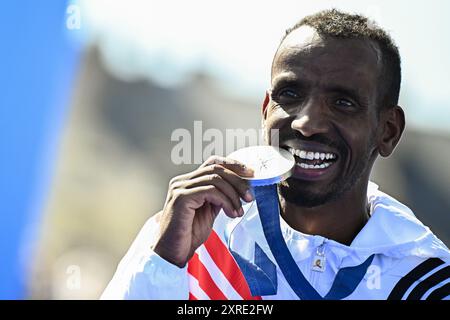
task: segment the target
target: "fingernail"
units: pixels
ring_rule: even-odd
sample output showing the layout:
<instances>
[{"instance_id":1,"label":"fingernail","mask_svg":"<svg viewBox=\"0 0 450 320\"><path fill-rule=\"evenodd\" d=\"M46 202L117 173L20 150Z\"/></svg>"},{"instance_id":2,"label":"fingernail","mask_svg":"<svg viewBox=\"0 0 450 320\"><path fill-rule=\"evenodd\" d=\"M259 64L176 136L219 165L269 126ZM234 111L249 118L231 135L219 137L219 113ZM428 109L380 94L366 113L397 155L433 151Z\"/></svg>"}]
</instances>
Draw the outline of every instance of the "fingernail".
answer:
<instances>
[{"instance_id":1,"label":"fingernail","mask_svg":"<svg viewBox=\"0 0 450 320\"><path fill-rule=\"evenodd\" d=\"M239 216L238 212L235 210L233 210L233 214L235 217Z\"/></svg>"},{"instance_id":2,"label":"fingernail","mask_svg":"<svg viewBox=\"0 0 450 320\"><path fill-rule=\"evenodd\" d=\"M244 199L248 202L253 201L253 197L250 191L251 190L247 190L244 196Z\"/></svg>"},{"instance_id":3,"label":"fingernail","mask_svg":"<svg viewBox=\"0 0 450 320\"><path fill-rule=\"evenodd\" d=\"M242 216L244 215L244 211L242 207L240 207L239 211L239 215Z\"/></svg>"}]
</instances>

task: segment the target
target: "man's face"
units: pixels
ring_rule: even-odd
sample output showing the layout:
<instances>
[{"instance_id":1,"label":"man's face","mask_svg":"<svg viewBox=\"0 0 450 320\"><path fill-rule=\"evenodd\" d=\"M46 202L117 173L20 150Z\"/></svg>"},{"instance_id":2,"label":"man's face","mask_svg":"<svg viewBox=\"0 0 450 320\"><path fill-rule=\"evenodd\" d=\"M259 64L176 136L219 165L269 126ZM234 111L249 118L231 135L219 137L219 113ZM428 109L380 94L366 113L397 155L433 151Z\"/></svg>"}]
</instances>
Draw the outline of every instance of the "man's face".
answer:
<instances>
[{"instance_id":1,"label":"man's face","mask_svg":"<svg viewBox=\"0 0 450 320\"><path fill-rule=\"evenodd\" d=\"M376 46L368 41L352 39L321 38L313 28L301 27L289 35L283 42L274 59L272 74L272 85L269 103L264 113L263 123L267 133L272 129L279 129L279 145L294 154L296 162L294 175L279 186L279 190L287 201L301 206L314 207L335 200L359 183L367 183L372 165L377 153L376 139L378 126L377 89L381 65L379 61Z\"/></svg>"}]
</instances>

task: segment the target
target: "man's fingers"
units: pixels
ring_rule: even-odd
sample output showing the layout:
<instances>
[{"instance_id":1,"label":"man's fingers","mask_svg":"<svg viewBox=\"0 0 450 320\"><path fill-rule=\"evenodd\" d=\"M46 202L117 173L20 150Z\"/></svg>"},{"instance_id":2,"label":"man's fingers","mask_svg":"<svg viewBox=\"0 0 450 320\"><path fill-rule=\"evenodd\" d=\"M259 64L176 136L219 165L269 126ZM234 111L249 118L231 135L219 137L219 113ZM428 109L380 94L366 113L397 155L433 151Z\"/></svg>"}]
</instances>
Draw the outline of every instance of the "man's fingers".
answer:
<instances>
[{"instance_id":1,"label":"man's fingers","mask_svg":"<svg viewBox=\"0 0 450 320\"><path fill-rule=\"evenodd\" d=\"M234 209L238 211L241 214L243 214L243 210L241 206L240 196L232 185L231 185L218 174L212 174L208 175L203 175L185 182L184 188L190 189L201 186L210 185L214 185L218 189L225 195L226 195L233 205Z\"/></svg>"},{"instance_id":2,"label":"man's fingers","mask_svg":"<svg viewBox=\"0 0 450 320\"><path fill-rule=\"evenodd\" d=\"M251 195L249 183L244 179L233 171L226 168L221 165L215 164L201 168L191 173L190 180L204 175L212 175L214 174L219 175L234 188L241 198L248 202L253 200L253 197Z\"/></svg>"},{"instance_id":3,"label":"man's fingers","mask_svg":"<svg viewBox=\"0 0 450 320\"><path fill-rule=\"evenodd\" d=\"M190 189L186 189L185 195L191 195L196 198L198 203L203 203L206 201L214 206L222 208L227 216L234 218L241 216L235 209L229 198L220 191L213 185L208 185L204 186L200 186L195 188Z\"/></svg>"},{"instance_id":4,"label":"man's fingers","mask_svg":"<svg viewBox=\"0 0 450 320\"><path fill-rule=\"evenodd\" d=\"M254 173L253 169L248 167L244 164L236 160L228 158L217 156L211 156L210 158L203 163L200 167L201 168L215 164L217 164L229 169L230 170L236 173L241 176L247 177L251 177Z\"/></svg>"}]
</instances>

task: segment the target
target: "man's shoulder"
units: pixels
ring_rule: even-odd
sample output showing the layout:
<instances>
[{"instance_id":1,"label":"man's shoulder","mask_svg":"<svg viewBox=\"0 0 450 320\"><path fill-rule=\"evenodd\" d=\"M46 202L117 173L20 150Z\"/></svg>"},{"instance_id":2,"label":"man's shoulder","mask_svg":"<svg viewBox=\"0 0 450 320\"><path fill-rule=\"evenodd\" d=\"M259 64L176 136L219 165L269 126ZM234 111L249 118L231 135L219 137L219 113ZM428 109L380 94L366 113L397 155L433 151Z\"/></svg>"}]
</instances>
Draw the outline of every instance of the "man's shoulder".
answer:
<instances>
[{"instance_id":1,"label":"man's shoulder","mask_svg":"<svg viewBox=\"0 0 450 320\"><path fill-rule=\"evenodd\" d=\"M411 300L422 300L420 299L440 300L450 296L450 256L438 257L407 256L399 260L395 267L390 270L389 275L395 283L388 299L398 300L402 299Z\"/></svg>"}]
</instances>

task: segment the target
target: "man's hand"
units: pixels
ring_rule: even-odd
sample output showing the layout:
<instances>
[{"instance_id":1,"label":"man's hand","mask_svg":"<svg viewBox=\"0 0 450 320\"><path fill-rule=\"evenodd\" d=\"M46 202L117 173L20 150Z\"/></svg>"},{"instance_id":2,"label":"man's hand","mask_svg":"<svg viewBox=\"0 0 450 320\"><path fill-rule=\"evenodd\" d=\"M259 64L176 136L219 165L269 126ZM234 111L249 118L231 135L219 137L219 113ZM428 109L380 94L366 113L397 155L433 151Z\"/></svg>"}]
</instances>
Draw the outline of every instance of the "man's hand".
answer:
<instances>
[{"instance_id":1,"label":"man's hand","mask_svg":"<svg viewBox=\"0 0 450 320\"><path fill-rule=\"evenodd\" d=\"M154 251L164 259L180 267L184 267L196 250L209 237L215 218L222 208L226 215L232 218L240 217L244 214L241 204L240 197L248 202L253 200L248 183L240 176L252 176L254 171L235 160L215 156L210 158L195 171L175 177L170 181L167 197L160 219L160 232L159 237L154 247Z\"/></svg>"}]
</instances>

